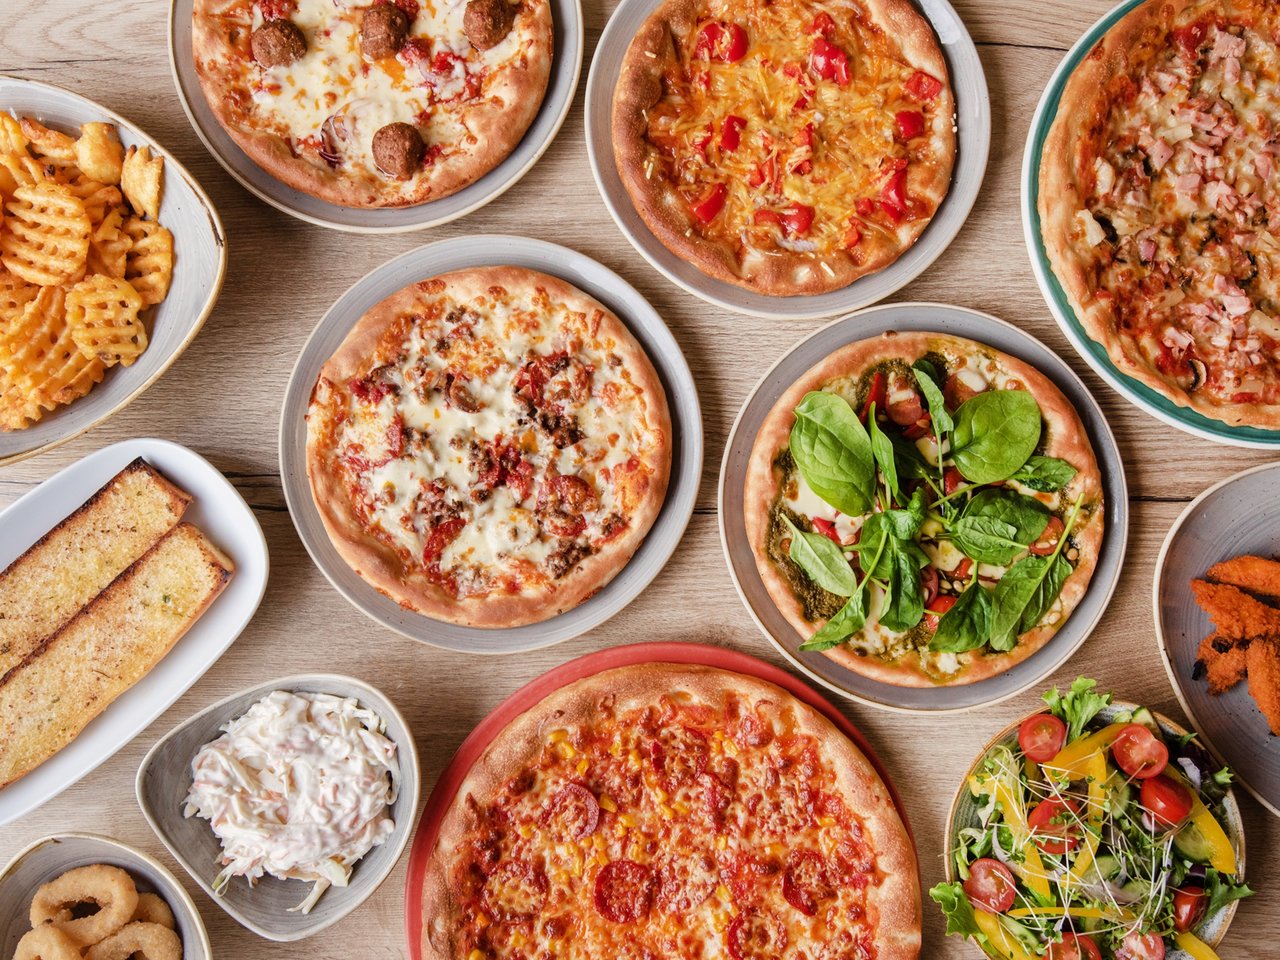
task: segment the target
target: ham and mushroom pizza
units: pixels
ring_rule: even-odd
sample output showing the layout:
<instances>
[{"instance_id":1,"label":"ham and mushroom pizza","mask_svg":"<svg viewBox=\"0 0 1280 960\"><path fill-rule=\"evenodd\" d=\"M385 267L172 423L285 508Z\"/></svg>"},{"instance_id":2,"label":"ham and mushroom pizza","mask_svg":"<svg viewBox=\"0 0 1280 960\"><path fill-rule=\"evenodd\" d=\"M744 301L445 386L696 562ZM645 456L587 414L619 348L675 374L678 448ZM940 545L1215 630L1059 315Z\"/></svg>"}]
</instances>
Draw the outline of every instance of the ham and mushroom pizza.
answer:
<instances>
[{"instance_id":1,"label":"ham and mushroom pizza","mask_svg":"<svg viewBox=\"0 0 1280 960\"><path fill-rule=\"evenodd\" d=\"M1105 347L1118 368L1176 403L1227 424L1280 428L1280 127L1280 7L1268 0L1164 0L1141 4L1106 33L1068 79L1042 154L1038 205L1047 257L1087 333Z\"/></svg>"},{"instance_id":2,"label":"ham and mushroom pizza","mask_svg":"<svg viewBox=\"0 0 1280 960\"><path fill-rule=\"evenodd\" d=\"M914 243L934 215L948 190L956 149L954 101L942 52L930 25L908 0L874 0L845 4L804 0L665 0L640 29L626 53L614 96L612 130L618 172L639 214L662 244L712 277L773 296L817 294L841 288L892 263Z\"/></svg>"},{"instance_id":3,"label":"ham and mushroom pizza","mask_svg":"<svg viewBox=\"0 0 1280 960\"><path fill-rule=\"evenodd\" d=\"M447 810L425 872L421 955L432 960L559 956L653 960L664 957L915 960L920 947L920 903L914 849L887 789L866 757L824 717L785 691L762 680L708 667L654 663L609 670L566 686L511 722L478 759Z\"/></svg>"},{"instance_id":4,"label":"ham and mushroom pizza","mask_svg":"<svg viewBox=\"0 0 1280 960\"><path fill-rule=\"evenodd\" d=\"M193 53L201 88L219 123L253 161L286 185L334 204L365 208L413 205L449 195L470 184L501 163L518 144L539 110L551 70L553 30L549 0L349 0L194 0Z\"/></svg>"},{"instance_id":5,"label":"ham and mushroom pizza","mask_svg":"<svg viewBox=\"0 0 1280 960\"><path fill-rule=\"evenodd\" d=\"M504 627L543 621L580 603L610 581L637 549L660 511L667 488L672 455L671 423L664 389L648 357L618 317L592 298L557 278L517 267L486 267L447 273L406 287L366 312L320 372L307 415L307 471L316 505L336 551L366 582L405 607L444 621L479 627Z\"/></svg>"}]
</instances>

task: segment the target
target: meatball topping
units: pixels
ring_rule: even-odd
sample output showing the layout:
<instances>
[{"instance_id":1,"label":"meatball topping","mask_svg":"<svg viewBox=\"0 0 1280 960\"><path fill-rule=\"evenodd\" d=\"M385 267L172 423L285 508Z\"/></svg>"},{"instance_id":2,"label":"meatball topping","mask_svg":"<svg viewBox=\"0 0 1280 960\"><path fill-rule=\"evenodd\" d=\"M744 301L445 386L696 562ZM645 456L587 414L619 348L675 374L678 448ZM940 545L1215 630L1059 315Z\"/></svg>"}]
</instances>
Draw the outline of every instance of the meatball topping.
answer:
<instances>
[{"instance_id":1,"label":"meatball topping","mask_svg":"<svg viewBox=\"0 0 1280 960\"><path fill-rule=\"evenodd\" d=\"M360 29L360 43L362 52L366 57L376 60L395 55L402 46L410 26L409 18L405 12L391 3L379 3L364 10L362 15Z\"/></svg>"},{"instance_id":2,"label":"meatball topping","mask_svg":"<svg viewBox=\"0 0 1280 960\"><path fill-rule=\"evenodd\" d=\"M464 31L472 45L479 50L486 50L495 46L503 40L510 30L514 20L515 12L513 6L506 0L469 0L466 6L463 23Z\"/></svg>"},{"instance_id":3,"label":"meatball topping","mask_svg":"<svg viewBox=\"0 0 1280 960\"><path fill-rule=\"evenodd\" d=\"M425 144L418 130L409 124L402 122L393 122L382 127L375 133L372 143L373 156L377 167L388 176L401 180L410 179L420 167L425 153Z\"/></svg>"},{"instance_id":4,"label":"meatball topping","mask_svg":"<svg viewBox=\"0 0 1280 960\"><path fill-rule=\"evenodd\" d=\"M252 32L250 40L252 55L256 61L266 67L285 66L298 60L306 53L307 47L303 33L295 24L286 19L275 19L266 21Z\"/></svg>"}]
</instances>

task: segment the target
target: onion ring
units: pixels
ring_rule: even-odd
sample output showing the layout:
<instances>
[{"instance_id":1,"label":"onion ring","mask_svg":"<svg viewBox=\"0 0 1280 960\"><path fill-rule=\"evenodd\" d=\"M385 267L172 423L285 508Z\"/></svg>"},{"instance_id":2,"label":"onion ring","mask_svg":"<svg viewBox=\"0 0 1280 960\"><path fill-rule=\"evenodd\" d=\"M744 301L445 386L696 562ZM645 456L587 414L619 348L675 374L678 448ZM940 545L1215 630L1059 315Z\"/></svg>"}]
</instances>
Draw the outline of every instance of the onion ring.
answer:
<instances>
[{"instance_id":1,"label":"onion ring","mask_svg":"<svg viewBox=\"0 0 1280 960\"><path fill-rule=\"evenodd\" d=\"M33 929L48 922L65 933L81 947L96 943L114 933L127 923L138 907L138 896L134 882L126 871L110 865L96 864L76 868L41 886L33 897L30 910L30 919ZM68 920L67 909L86 902L95 903L99 909L91 915Z\"/></svg>"},{"instance_id":2,"label":"onion ring","mask_svg":"<svg viewBox=\"0 0 1280 960\"><path fill-rule=\"evenodd\" d=\"M176 925L174 914L166 901L154 893L138 893L138 905L131 918L130 922L140 922L157 924L171 930L175 929Z\"/></svg>"},{"instance_id":3,"label":"onion ring","mask_svg":"<svg viewBox=\"0 0 1280 960\"><path fill-rule=\"evenodd\" d=\"M126 960L138 954L142 960L183 960L181 939L174 931L155 923L133 922L124 926L114 934L88 949L83 960Z\"/></svg>"},{"instance_id":4,"label":"onion ring","mask_svg":"<svg viewBox=\"0 0 1280 960\"><path fill-rule=\"evenodd\" d=\"M80 960L80 950L78 944L64 931L54 926L45 924L37 927L26 933L18 943L14 955L14 960Z\"/></svg>"}]
</instances>

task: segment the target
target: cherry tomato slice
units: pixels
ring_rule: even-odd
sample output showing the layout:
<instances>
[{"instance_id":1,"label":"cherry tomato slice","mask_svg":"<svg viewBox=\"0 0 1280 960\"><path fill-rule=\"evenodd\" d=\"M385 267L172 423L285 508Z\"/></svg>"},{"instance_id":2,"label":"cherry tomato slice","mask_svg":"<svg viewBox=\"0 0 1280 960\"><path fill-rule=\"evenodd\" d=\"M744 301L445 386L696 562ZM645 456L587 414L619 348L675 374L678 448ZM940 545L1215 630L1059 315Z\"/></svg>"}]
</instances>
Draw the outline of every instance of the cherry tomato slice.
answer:
<instances>
[{"instance_id":1,"label":"cherry tomato slice","mask_svg":"<svg viewBox=\"0 0 1280 960\"><path fill-rule=\"evenodd\" d=\"M944 472L943 478L944 484L944 493L949 496L957 491L967 482L958 469L954 467L948 467Z\"/></svg>"},{"instance_id":2,"label":"cherry tomato slice","mask_svg":"<svg viewBox=\"0 0 1280 960\"><path fill-rule=\"evenodd\" d=\"M957 601L957 597L949 594L938 594L926 606L926 612L923 619L927 627L936 633L941 617L954 606Z\"/></svg>"},{"instance_id":3,"label":"cherry tomato slice","mask_svg":"<svg viewBox=\"0 0 1280 960\"><path fill-rule=\"evenodd\" d=\"M1056 516L1051 516L1042 534L1029 548L1030 552L1038 556L1046 556L1053 553L1065 528L1062 520Z\"/></svg>"},{"instance_id":4,"label":"cherry tomato slice","mask_svg":"<svg viewBox=\"0 0 1280 960\"><path fill-rule=\"evenodd\" d=\"M839 546L841 541L834 522L821 517L813 517L812 521L815 531L831 540Z\"/></svg>"},{"instance_id":5,"label":"cherry tomato slice","mask_svg":"<svg viewBox=\"0 0 1280 960\"><path fill-rule=\"evenodd\" d=\"M1065 931L1061 942L1051 944L1043 960L1102 960L1100 949L1090 936L1077 934L1070 931Z\"/></svg>"},{"instance_id":6,"label":"cherry tomato slice","mask_svg":"<svg viewBox=\"0 0 1280 960\"><path fill-rule=\"evenodd\" d=\"M1012 906L1015 896L1015 883L1013 875L1009 868L998 860L991 858L980 858L969 866L970 876L962 883L966 895L973 905L990 913L1002 913Z\"/></svg>"},{"instance_id":7,"label":"cherry tomato slice","mask_svg":"<svg viewBox=\"0 0 1280 960\"><path fill-rule=\"evenodd\" d=\"M1175 929L1179 931L1188 931L1198 925L1204 915L1206 908L1206 895L1203 887L1185 886L1174 891L1173 901Z\"/></svg>"},{"instance_id":8,"label":"cherry tomato slice","mask_svg":"<svg viewBox=\"0 0 1280 960\"><path fill-rule=\"evenodd\" d=\"M1167 765L1169 756L1167 747L1146 727L1140 724L1130 724L1121 731L1111 746L1111 752L1117 764L1128 776L1143 779L1154 777L1161 773Z\"/></svg>"},{"instance_id":9,"label":"cherry tomato slice","mask_svg":"<svg viewBox=\"0 0 1280 960\"><path fill-rule=\"evenodd\" d=\"M1059 855L1075 848L1080 843L1079 828L1075 822L1081 806L1078 802L1069 798L1049 797L1031 808L1027 821L1036 845L1045 853Z\"/></svg>"},{"instance_id":10,"label":"cherry tomato slice","mask_svg":"<svg viewBox=\"0 0 1280 960\"><path fill-rule=\"evenodd\" d=\"M1019 744L1026 756L1038 763L1044 763L1055 757L1065 744L1067 733L1067 728L1064 722L1052 714L1040 713L1027 719L1021 724L1018 736Z\"/></svg>"},{"instance_id":11,"label":"cherry tomato slice","mask_svg":"<svg viewBox=\"0 0 1280 960\"><path fill-rule=\"evenodd\" d=\"M972 570L972 559L966 556L961 561L951 573L952 580L964 580L968 578Z\"/></svg>"},{"instance_id":12,"label":"cherry tomato slice","mask_svg":"<svg viewBox=\"0 0 1280 960\"><path fill-rule=\"evenodd\" d=\"M704 226L711 223L723 208L727 197L727 186L723 183L717 183L712 185L702 197L691 205L690 209L696 219Z\"/></svg>"},{"instance_id":13,"label":"cherry tomato slice","mask_svg":"<svg viewBox=\"0 0 1280 960\"><path fill-rule=\"evenodd\" d=\"M924 117L920 111L900 111L895 114L895 124L899 141L906 142L922 135L925 130Z\"/></svg>"},{"instance_id":14,"label":"cherry tomato slice","mask_svg":"<svg viewBox=\"0 0 1280 960\"><path fill-rule=\"evenodd\" d=\"M871 406L875 405L878 412L884 410L887 393L887 383L885 375L882 371L877 371L873 374L861 414L861 419L866 422Z\"/></svg>"},{"instance_id":15,"label":"cherry tomato slice","mask_svg":"<svg viewBox=\"0 0 1280 960\"><path fill-rule=\"evenodd\" d=\"M1174 827L1189 815L1193 804L1192 796L1189 789L1166 776L1158 775L1143 781L1140 793L1140 803L1152 816L1158 827L1165 829Z\"/></svg>"},{"instance_id":16,"label":"cherry tomato slice","mask_svg":"<svg viewBox=\"0 0 1280 960\"><path fill-rule=\"evenodd\" d=\"M1116 960L1163 960L1166 952L1162 938L1156 933L1140 934L1135 931L1126 935L1116 953Z\"/></svg>"}]
</instances>

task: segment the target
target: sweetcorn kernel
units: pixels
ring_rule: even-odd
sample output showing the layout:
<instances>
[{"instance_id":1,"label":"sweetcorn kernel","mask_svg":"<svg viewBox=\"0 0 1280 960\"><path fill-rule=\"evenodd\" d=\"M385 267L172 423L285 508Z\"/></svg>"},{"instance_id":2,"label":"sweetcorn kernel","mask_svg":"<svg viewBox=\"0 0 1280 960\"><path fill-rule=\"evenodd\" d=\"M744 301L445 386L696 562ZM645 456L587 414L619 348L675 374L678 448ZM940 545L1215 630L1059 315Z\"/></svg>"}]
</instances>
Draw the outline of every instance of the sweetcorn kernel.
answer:
<instances>
[{"instance_id":1,"label":"sweetcorn kernel","mask_svg":"<svg viewBox=\"0 0 1280 960\"><path fill-rule=\"evenodd\" d=\"M601 808L609 812L617 812L617 806L613 799L606 794L602 794L598 799L598 803Z\"/></svg>"},{"instance_id":2,"label":"sweetcorn kernel","mask_svg":"<svg viewBox=\"0 0 1280 960\"><path fill-rule=\"evenodd\" d=\"M581 775L586 773L589 767L589 763L587 758L583 757L576 766L577 773Z\"/></svg>"},{"instance_id":3,"label":"sweetcorn kernel","mask_svg":"<svg viewBox=\"0 0 1280 960\"><path fill-rule=\"evenodd\" d=\"M485 960L485 955L480 949L476 948L469 952L467 960Z\"/></svg>"},{"instance_id":4,"label":"sweetcorn kernel","mask_svg":"<svg viewBox=\"0 0 1280 960\"><path fill-rule=\"evenodd\" d=\"M529 839L534 835L534 830L530 824L524 823L526 824L520 824L517 830L521 837L525 839Z\"/></svg>"}]
</instances>

